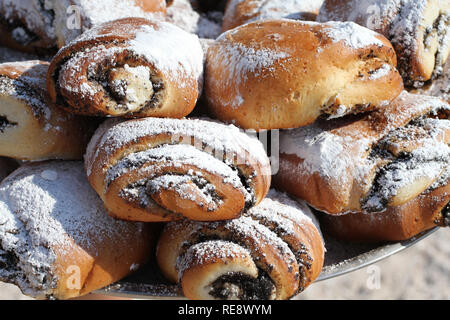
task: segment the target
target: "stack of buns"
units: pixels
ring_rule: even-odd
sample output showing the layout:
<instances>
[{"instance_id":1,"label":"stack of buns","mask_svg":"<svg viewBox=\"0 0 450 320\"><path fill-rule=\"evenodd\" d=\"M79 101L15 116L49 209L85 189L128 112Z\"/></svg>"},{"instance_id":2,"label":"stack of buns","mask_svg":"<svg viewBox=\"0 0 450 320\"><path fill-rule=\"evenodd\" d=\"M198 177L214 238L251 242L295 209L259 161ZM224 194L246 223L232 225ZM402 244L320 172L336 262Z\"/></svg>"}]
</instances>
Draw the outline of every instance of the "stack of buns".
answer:
<instances>
[{"instance_id":1,"label":"stack of buns","mask_svg":"<svg viewBox=\"0 0 450 320\"><path fill-rule=\"evenodd\" d=\"M449 226L450 109L445 64L448 55L449 7L439 1L375 0L367 1L379 9L375 25L368 22L363 6L355 1L278 1L230 0L225 3L181 0L114 1L105 6L105 0L33 1L29 7L24 1L0 0L0 45L37 55L42 60L0 63L0 155L14 160L3 161L6 178L0 183L0 280L16 284L25 294L42 299L66 299L82 296L130 275L153 258L168 281L178 283L187 299L289 299L303 291L320 276L326 252L322 231L344 241L377 242L405 240L431 228ZM279 156L270 156L258 137L269 133L279 136ZM61 27L68 9L73 8L78 28ZM422 26L418 32L407 29L412 25Z\"/></svg>"}]
</instances>

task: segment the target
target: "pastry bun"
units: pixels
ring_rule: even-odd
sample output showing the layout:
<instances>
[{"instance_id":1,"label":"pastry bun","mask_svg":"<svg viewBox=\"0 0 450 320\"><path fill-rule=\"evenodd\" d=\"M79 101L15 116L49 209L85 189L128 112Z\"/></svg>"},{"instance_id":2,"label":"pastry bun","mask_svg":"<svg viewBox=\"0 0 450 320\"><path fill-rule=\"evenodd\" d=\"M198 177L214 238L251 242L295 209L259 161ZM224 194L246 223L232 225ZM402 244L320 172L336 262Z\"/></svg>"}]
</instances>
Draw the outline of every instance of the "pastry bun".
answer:
<instances>
[{"instance_id":1,"label":"pastry bun","mask_svg":"<svg viewBox=\"0 0 450 320\"><path fill-rule=\"evenodd\" d=\"M350 212L382 212L391 207L398 207L420 195L438 180L450 163L450 106L445 101L434 97L411 94L404 91L401 95L385 108L370 113L326 121L318 121L311 126L285 131L280 134L280 168L273 180L276 187L306 201L317 210L336 215L340 215Z\"/></svg>"},{"instance_id":2,"label":"pastry bun","mask_svg":"<svg viewBox=\"0 0 450 320\"><path fill-rule=\"evenodd\" d=\"M345 23L333 22L324 24L286 20L267 20L260 22L254 22L241 26L222 34L208 50L206 62L205 89L210 111L218 119L236 124L241 127L258 130L269 129L292 128L308 125L324 114L333 117L369 110L386 105L400 94L403 88L403 82L396 68L396 55L389 41L381 35L350 22Z\"/></svg>"},{"instance_id":3,"label":"pastry bun","mask_svg":"<svg viewBox=\"0 0 450 320\"><path fill-rule=\"evenodd\" d=\"M203 221L225 220L239 217L244 210L261 202L269 190L271 178L270 162L262 145L257 139L251 138L234 127L207 120L188 119L143 118L123 122L111 120L106 122L99 128L88 146L85 158L87 174L92 185L104 202L110 214L120 219L149 222L178 220L184 218Z\"/></svg>"},{"instance_id":4,"label":"pastry bun","mask_svg":"<svg viewBox=\"0 0 450 320\"><path fill-rule=\"evenodd\" d=\"M129 274L148 261L152 252L152 225L119 221L108 216L103 208L102 202L90 187L85 175L82 163L69 161L55 161L29 164L20 167L0 184L0 280L17 285L25 295L40 299L68 299L84 295L117 281Z\"/></svg>"},{"instance_id":5,"label":"pastry bun","mask_svg":"<svg viewBox=\"0 0 450 320\"><path fill-rule=\"evenodd\" d=\"M203 85L203 51L197 36L190 34L167 22L137 18L126 18L105 23L91 29L60 50L52 60L47 74L47 87L52 101L59 104L70 113L95 116L151 117L160 117L181 118L189 114L194 108Z\"/></svg>"},{"instance_id":6,"label":"pastry bun","mask_svg":"<svg viewBox=\"0 0 450 320\"><path fill-rule=\"evenodd\" d=\"M294 201L284 194L271 190L268 196L257 206L249 210L236 220L207 223L188 221L171 222L167 224L160 237L157 248L157 261L163 273L170 281L179 283L188 299L234 299L251 300L288 299L302 291L316 279L322 270L325 249L319 226L311 211L305 203Z\"/></svg>"},{"instance_id":7,"label":"pastry bun","mask_svg":"<svg viewBox=\"0 0 450 320\"><path fill-rule=\"evenodd\" d=\"M37 160L58 159L81 160L90 137L95 128L95 122L88 118L83 118L69 114L50 101L46 88L45 80L49 63L40 61L25 61L0 64L0 156L4 156L22 160Z\"/></svg>"},{"instance_id":8,"label":"pastry bun","mask_svg":"<svg viewBox=\"0 0 450 320\"><path fill-rule=\"evenodd\" d=\"M358 242L372 242L395 241L401 241L409 239L427 230L437 227L446 227L450 226L450 180L447 172L447 176L443 176L441 185L426 191L417 197L400 206L394 207L389 207L386 211L377 213L352 213L340 216L333 216L325 214L321 216L321 225L324 231L336 238L347 241Z\"/></svg>"}]
</instances>

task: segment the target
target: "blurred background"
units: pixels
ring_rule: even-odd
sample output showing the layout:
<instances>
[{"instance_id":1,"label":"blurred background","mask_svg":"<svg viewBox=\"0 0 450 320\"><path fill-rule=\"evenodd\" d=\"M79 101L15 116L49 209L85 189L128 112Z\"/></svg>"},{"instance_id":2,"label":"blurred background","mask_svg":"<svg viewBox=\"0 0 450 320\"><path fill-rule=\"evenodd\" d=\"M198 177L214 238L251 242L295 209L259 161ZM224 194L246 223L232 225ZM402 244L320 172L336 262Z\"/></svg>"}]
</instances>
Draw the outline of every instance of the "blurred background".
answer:
<instances>
[{"instance_id":1,"label":"blurred background","mask_svg":"<svg viewBox=\"0 0 450 320\"><path fill-rule=\"evenodd\" d=\"M321 282L314 283L296 299L329 299L333 300L354 299L370 300L374 299L395 300L450 300L450 234L449 229L441 229L412 247L405 250L380 262L349 274ZM21 294L19 289L12 285L0 283L0 299L30 299Z\"/></svg>"}]
</instances>

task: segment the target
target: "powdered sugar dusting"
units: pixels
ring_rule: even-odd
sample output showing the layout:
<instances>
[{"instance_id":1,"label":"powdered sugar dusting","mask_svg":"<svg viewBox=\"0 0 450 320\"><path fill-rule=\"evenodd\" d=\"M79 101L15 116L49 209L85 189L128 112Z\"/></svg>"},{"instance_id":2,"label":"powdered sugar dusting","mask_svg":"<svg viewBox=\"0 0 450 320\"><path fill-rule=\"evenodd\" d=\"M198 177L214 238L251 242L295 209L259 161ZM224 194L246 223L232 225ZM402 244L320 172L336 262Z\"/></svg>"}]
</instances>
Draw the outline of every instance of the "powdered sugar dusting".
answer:
<instances>
[{"instance_id":1,"label":"powdered sugar dusting","mask_svg":"<svg viewBox=\"0 0 450 320\"><path fill-rule=\"evenodd\" d=\"M357 138L349 137L345 138L325 131L315 124L303 128L287 131L283 131L280 135L280 152L287 154L294 154L304 160L298 169L312 173L317 172L322 176L327 178L340 177L343 183L348 183L348 175L342 173L349 172L356 164L362 155L366 152L367 148L371 141L362 137ZM356 149L359 153L353 154L347 151L356 143L360 146ZM366 170L360 172L353 171L356 178L364 178Z\"/></svg>"},{"instance_id":2,"label":"powdered sugar dusting","mask_svg":"<svg viewBox=\"0 0 450 320\"><path fill-rule=\"evenodd\" d=\"M176 268L178 271L180 277L183 275L184 271L190 268L194 265L202 265L208 260L215 259L219 259L225 262L226 261L232 259L251 257L250 252L246 249L235 243L221 240L216 240L214 241L208 241L195 244L188 249L185 254L178 257L176 263Z\"/></svg>"},{"instance_id":3,"label":"powdered sugar dusting","mask_svg":"<svg viewBox=\"0 0 450 320\"><path fill-rule=\"evenodd\" d=\"M207 15L198 13L193 9L190 1L186 0L174 0L172 4L167 9L166 20L175 25L188 32L196 34L201 38L214 39L221 34L221 24L222 16L220 12L212 12Z\"/></svg>"},{"instance_id":4,"label":"powdered sugar dusting","mask_svg":"<svg viewBox=\"0 0 450 320\"><path fill-rule=\"evenodd\" d=\"M309 17L307 14L317 14L324 0L275 0L271 1L259 0L233 0L229 1L226 13L226 17L235 17L237 6L245 4L245 8L249 8L252 10L245 12L245 16L251 17L245 21L246 23L259 20L270 19L276 19L285 18L302 20Z\"/></svg>"},{"instance_id":5,"label":"powdered sugar dusting","mask_svg":"<svg viewBox=\"0 0 450 320\"><path fill-rule=\"evenodd\" d=\"M222 104L233 108L237 108L243 104L243 95L239 90L239 84L247 82L249 76L260 81L264 78L266 73L271 75L275 70L275 66L292 57L288 52L262 47L254 43L246 44L233 41L232 37L234 32L240 29L234 29L224 33L218 38L213 46L217 46L213 60L222 65L222 70L226 70L226 74L220 78L210 74L209 81L224 81L225 86L234 87L238 90L234 96L221 101Z\"/></svg>"},{"instance_id":6,"label":"powdered sugar dusting","mask_svg":"<svg viewBox=\"0 0 450 320\"><path fill-rule=\"evenodd\" d=\"M131 230L132 224L114 219L108 216L103 208L103 203L90 187L83 170L81 162L48 162L23 166L2 182L0 186L0 279L18 284L26 295L41 297L50 293L57 281L52 274L52 265L56 258L54 248L71 250L72 244L70 239L93 254L98 255L96 247L89 239L94 239L95 243L100 243L116 237L117 233ZM138 234L142 232L142 224L134 224L134 233Z\"/></svg>"}]
</instances>

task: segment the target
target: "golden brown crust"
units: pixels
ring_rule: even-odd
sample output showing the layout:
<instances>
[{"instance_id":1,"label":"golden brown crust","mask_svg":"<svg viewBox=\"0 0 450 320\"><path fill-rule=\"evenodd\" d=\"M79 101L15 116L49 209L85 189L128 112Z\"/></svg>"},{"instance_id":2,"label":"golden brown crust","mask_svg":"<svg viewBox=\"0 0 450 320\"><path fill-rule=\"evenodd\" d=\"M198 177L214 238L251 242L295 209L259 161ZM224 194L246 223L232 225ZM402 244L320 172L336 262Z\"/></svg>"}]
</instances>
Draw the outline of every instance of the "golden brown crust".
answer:
<instances>
[{"instance_id":1,"label":"golden brown crust","mask_svg":"<svg viewBox=\"0 0 450 320\"><path fill-rule=\"evenodd\" d=\"M175 222L167 224L158 242L157 261L162 271L169 280L180 283L186 296L191 299L288 299L306 288L321 272L324 255L324 247L319 228L306 205L301 205L282 194L271 191L268 197L258 206L251 209L238 219L226 222L202 223L186 221Z\"/></svg>"},{"instance_id":2,"label":"golden brown crust","mask_svg":"<svg viewBox=\"0 0 450 320\"><path fill-rule=\"evenodd\" d=\"M403 88L402 80L395 68L396 64L395 52L387 39L369 30L350 23L335 23L323 24L284 20L276 20L251 23L229 31L220 36L207 52L205 89L210 111L218 118L244 128L261 129L295 128L312 123L323 113L335 117L380 107L397 97Z\"/></svg>"},{"instance_id":3,"label":"golden brown crust","mask_svg":"<svg viewBox=\"0 0 450 320\"><path fill-rule=\"evenodd\" d=\"M333 216L325 214L321 216L321 225L325 232L339 239L356 242L372 242L395 241L401 241L409 239L425 231L437 226L448 226L448 220L449 211L444 216L444 210L449 210L450 194L450 184L447 184L431 191L428 191L416 198L400 206L388 208L385 212L368 214L362 213L352 213L341 216Z\"/></svg>"},{"instance_id":4,"label":"golden brown crust","mask_svg":"<svg viewBox=\"0 0 450 320\"><path fill-rule=\"evenodd\" d=\"M47 75L47 86L52 101L64 101L66 110L73 113L88 115L107 115L129 117L161 117L182 118L191 112L195 106L201 87L203 64L203 55L198 38L168 23L140 18L126 18L103 24L89 31L59 51L52 61ZM186 51L181 55L174 49L178 46L185 46Z\"/></svg>"},{"instance_id":5,"label":"golden brown crust","mask_svg":"<svg viewBox=\"0 0 450 320\"><path fill-rule=\"evenodd\" d=\"M0 45L24 52L38 54L48 54L56 51L56 45L55 40L50 31L50 26L45 23L48 11L37 1L18 1L15 3L12 1L3 1L0 4Z\"/></svg>"},{"instance_id":6,"label":"golden brown crust","mask_svg":"<svg viewBox=\"0 0 450 320\"><path fill-rule=\"evenodd\" d=\"M397 130L401 130L414 120L440 109L446 110L441 117L448 120L448 104L438 98L410 94L404 91L397 99L384 109L358 116L319 122L312 126L281 133L280 158L280 168L273 181L277 188L305 200L318 210L337 215L349 212L362 212L364 206L368 211L369 199L373 196L371 192L382 186L376 186L377 175L392 162L399 161L401 163L402 156L396 153L392 145L397 145L395 140L385 142L383 139ZM442 152L443 162L448 156L448 128L436 128L440 132L431 137L427 133L425 139L411 135L413 144L400 139L397 146L401 148L419 150L414 156L409 151L404 154L406 160L410 156L420 158L420 149L431 157L429 160L423 159L424 163L432 162L433 153ZM410 191L419 192L403 198L403 203L423 192L440 176L440 164L427 182L422 185L417 182L410 184ZM386 158L375 153L381 150L391 155ZM383 206L399 206L393 202L383 203ZM418 174L418 176L428 176L429 172ZM423 164L419 164L410 169L417 169ZM406 172L400 177L407 177ZM392 179L385 184L393 183ZM411 176L414 182L415 177Z\"/></svg>"},{"instance_id":7,"label":"golden brown crust","mask_svg":"<svg viewBox=\"0 0 450 320\"><path fill-rule=\"evenodd\" d=\"M411 94L412 93L426 95L435 96L440 98L450 103L450 59L447 59L442 76L439 77L430 82L428 82L425 86L420 88L410 89Z\"/></svg>"},{"instance_id":8,"label":"golden brown crust","mask_svg":"<svg viewBox=\"0 0 450 320\"><path fill-rule=\"evenodd\" d=\"M156 225L118 221L108 217L99 198L89 186L81 162L60 161L38 162L27 164L17 170L0 185L2 197L0 215L2 219L0 242L0 280L18 285L24 294L41 299L45 298L68 299L84 295L117 281L130 274L148 261L153 253L155 243Z\"/></svg>"},{"instance_id":9,"label":"golden brown crust","mask_svg":"<svg viewBox=\"0 0 450 320\"><path fill-rule=\"evenodd\" d=\"M0 137L0 155L23 160L66 159L81 159L91 135L95 127L95 122L87 118L82 118L68 114L50 101L45 85L46 74L49 63L40 61L25 61L27 62L8 63L0 64L0 106L3 119Z\"/></svg>"},{"instance_id":10,"label":"golden brown crust","mask_svg":"<svg viewBox=\"0 0 450 320\"><path fill-rule=\"evenodd\" d=\"M217 123L201 120L184 120L148 118L119 123L111 121L100 128L90 143L85 159L90 182L102 199L111 214L121 219L143 221L170 221L186 217L190 219L211 221L238 217L245 208L259 203L267 194L270 184L270 166L269 161L261 144L233 128Z\"/></svg>"},{"instance_id":11,"label":"golden brown crust","mask_svg":"<svg viewBox=\"0 0 450 320\"><path fill-rule=\"evenodd\" d=\"M449 25L450 13L450 5L449 1L429 0L373 0L362 3L358 0L326 0L320 11L318 21L353 21L361 25L383 34L391 41L397 53L399 60L399 70L408 86L420 87L427 81L442 75L442 68L446 61L450 51L448 44L450 37Z\"/></svg>"}]
</instances>

